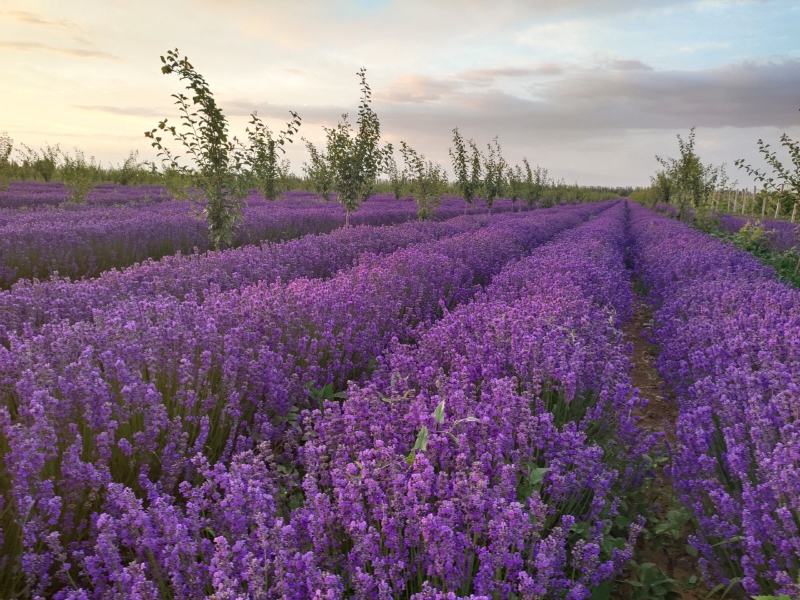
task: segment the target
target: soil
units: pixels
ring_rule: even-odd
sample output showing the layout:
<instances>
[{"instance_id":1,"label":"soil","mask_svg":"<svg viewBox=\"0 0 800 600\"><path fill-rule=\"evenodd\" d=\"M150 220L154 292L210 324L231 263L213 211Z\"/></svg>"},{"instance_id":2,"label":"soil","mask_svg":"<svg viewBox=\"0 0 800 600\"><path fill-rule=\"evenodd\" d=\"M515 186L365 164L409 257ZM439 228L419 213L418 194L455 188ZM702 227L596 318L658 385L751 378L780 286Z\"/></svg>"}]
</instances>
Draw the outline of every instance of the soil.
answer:
<instances>
[{"instance_id":1,"label":"soil","mask_svg":"<svg viewBox=\"0 0 800 600\"><path fill-rule=\"evenodd\" d=\"M652 315L650 306L639 296L634 315L624 329L625 336L632 345L632 382L648 402L640 414L641 424L644 429L663 435L655 454L666 460L656 467L654 477L645 491L644 498L651 524L665 519L669 510L679 506L669 474L669 448L675 444L675 425L678 415L677 405L655 366L657 348L648 341ZM636 551L635 560L641 564L647 562L656 564L663 573L676 581L674 598L684 600L700 600L708 597L709 591L703 585L696 559L686 552L686 539L674 541L651 533L642 537ZM696 577L697 584L689 585L689 579Z\"/></svg>"}]
</instances>

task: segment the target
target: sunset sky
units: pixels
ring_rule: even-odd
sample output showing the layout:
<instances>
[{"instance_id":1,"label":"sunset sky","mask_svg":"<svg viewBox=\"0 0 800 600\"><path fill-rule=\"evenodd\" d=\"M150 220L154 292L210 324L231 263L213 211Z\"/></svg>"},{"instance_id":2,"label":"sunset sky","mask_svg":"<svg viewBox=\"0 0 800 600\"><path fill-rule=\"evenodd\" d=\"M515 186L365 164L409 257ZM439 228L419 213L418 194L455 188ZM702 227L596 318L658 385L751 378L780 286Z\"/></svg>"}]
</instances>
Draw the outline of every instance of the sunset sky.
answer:
<instances>
[{"instance_id":1,"label":"sunset sky","mask_svg":"<svg viewBox=\"0 0 800 600\"><path fill-rule=\"evenodd\" d=\"M800 2L789 0L600 1L418 0L293 1L209 0L159 2L0 0L0 130L31 146L52 143L81 148L104 162L118 162L134 149L151 156L143 132L165 116L174 115L169 94L180 90L177 79L160 74L159 54L177 45L208 79L236 132L241 132L248 113L255 110L279 127L292 108L303 115L302 135L317 142L340 113L355 110L358 96L356 69L366 66L387 140L405 140L445 165L452 127L484 143L497 134L510 161L526 157L571 182L614 185L645 184L656 166L653 155L675 153L675 134L697 125L700 152L707 161L732 163L739 155L754 159L756 138L776 138L784 130L800 138ZM288 153L298 173L306 155L298 143Z\"/></svg>"}]
</instances>

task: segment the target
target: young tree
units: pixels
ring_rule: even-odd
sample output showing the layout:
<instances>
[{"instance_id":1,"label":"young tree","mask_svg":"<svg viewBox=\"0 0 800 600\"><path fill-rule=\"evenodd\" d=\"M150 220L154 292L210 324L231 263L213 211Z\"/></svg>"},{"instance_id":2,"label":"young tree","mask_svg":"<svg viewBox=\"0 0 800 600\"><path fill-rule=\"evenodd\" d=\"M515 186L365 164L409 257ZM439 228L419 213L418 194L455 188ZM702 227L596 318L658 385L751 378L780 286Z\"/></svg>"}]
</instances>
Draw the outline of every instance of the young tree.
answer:
<instances>
[{"instance_id":1,"label":"young tree","mask_svg":"<svg viewBox=\"0 0 800 600\"><path fill-rule=\"evenodd\" d=\"M481 155L472 139L468 143L472 152L471 158L467 149L467 144L457 128L453 128L453 146L448 150L450 155L456 180L456 185L465 202L464 214L466 214L480 187L481 165Z\"/></svg>"},{"instance_id":2,"label":"young tree","mask_svg":"<svg viewBox=\"0 0 800 600\"><path fill-rule=\"evenodd\" d=\"M382 167L382 172L387 175L392 192L397 200L401 198L405 190L408 183L406 169L400 170L394 157L394 149L392 144L388 143L384 150L384 163Z\"/></svg>"},{"instance_id":3,"label":"young tree","mask_svg":"<svg viewBox=\"0 0 800 600\"><path fill-rule=\"evenodd\" d=\"M515 208L515 204L517 200L523 197L525 190L525 182L522 168L518 165L513 166L515 167L507 169L506 180L509 193L512 203L512 212Z\"/></svg>"},{"instance_id":4,"label":"young tree","mask_svg":"<svg viewBox=\"0 0 800 600\"><path fill-rule=\"evenodd\" d=\"M117 169L112 169L113 179L118 183L122 185L130 185L140 182L142 178L146 176L145 165L139 161L138 151L131 151L128 156Z\"/></svg>"},{"instance_id":5,"label":"young tree","mask_svg":"<svg viewBox=\"0 0 800 600\"><path fill-rule=\"evenodd\" d=\"M549 181L550 197L545 196L545 200L543 204L546 206L551 206L559 204L563 201L568 199L566 196L566 184L563 177L557 181L553 180Z\"/></svg>"},{"instance_id":6,"label":"young tree","mask_svg":"<svg viewBox=\"0 0 800 600\"><path fill-rule=\"evenodd\" d=\"M438 207L447 185L447 179L443 169L438 165L427 159L404 142L401 142L400 151L405 164L404 173L408 175L409 184L417 206L417 214L420 221L431 218Z\"/></svg>"},{"instance_id":7,"label":"young tree","mask_svg":"<svg viewBox=\"0 0 800 600\"><path fill-rule=\"evenodd\" d=\"M489 212L491 212L494 200L502 194L504 185L505 172L507 167L506 162L502 155L502 150L497 138L494 138L492 143L487 144L487 153L483 158L483 168L484 174L483 187Z\"/></svg>"},{"instance_id":8,"label":"young tree","mask_svg":"<svg viewBox=\"0 0 800 600\"><path fill-rule=\"evenodd\" d=\"M538 166L533 170L527 158L523 158L525 177L524 188L525 186L525 199L530 209L541 200L545 189L548 184L548 170L542 167Z\"/></svg>"},{"instance_id":9,"label":"young tree","mask_svg":"<svg viewBox=\"0 0 800 600\"><path fill-rule=\"evenodd\" d=\"M232 244L235 227L241 222L243 201L246 191L244 172L245 158L230 135L228 121L215 99L208 83L185 56L181 57L178 48L161 55L162 73L166 75L175 74L183 82L189 95L182 93L172 94L180 116L178 125L170 124L167 118L160 121L156 127L144 134L155 148L165 170L177 173L202 191L206 202L204 210L207 220L211 244L218 249ZM164 139L167 134L183 148L190 163L181 163L178 155L168 148Z\"/></svg>"},{"instance_id":10,"label":"young tree","mask_svg":"<svg viewBox=\"0 0 800 600\"><path fill-rule=\"evenodd\" d=\"M73 156L66 152L62 152L62 164L60 171L63 181L69 191L69 202L76 204L83 204L89 191L94 187L94 183L98 178L98 166L96 165L93 157L87 160L82 151L76 149Z\"/></svg>"},{"instance_id":11,"label":"young tree","mask_svg":"<svg viewBox=\"0 0 800 600\"><path fill-rule=\"evenodd\" d=\"M58 145L53 146L47 145L39 150L38 152L25 144L21 144L22 167L29 172L35 177L40 178L46 182L51 181L56 173L59 165L59 158L61 155L61 151Z\"/></svg>"},{"instance_id":12,"label":"young tree","mask_svg":"<svg viewBox=\"0 0 800 600\"><path fill-rule=\"evenodd\" d=\"M695 150L696 134L692 127L686 140L679 133L677 137L679 146L679 158L664 158L657 155L656 159L662 165L664 173L673 180L674 189L671 193L671 197L677 197L678 203L678 217L683 218L687 215L689 206L696 209L705 207L709 198L717 186L722 167L717 167L710 164L703 164Z\"/></svg>"},{"instance_id":13,"label":"young tree","mask_svg":"<svg viewBox=\"0 0 800 600\"><path fill-rule=\"evenodd\" d=\"M276 195L278 195L289 190L291 186L292 174L290 170L291 164L288 158L284 158L279 161L276 169L277 177L275 185L276 189Z\"/></svg>"},{"instance_id":14,"label":"young tree","mask_svg":"<svg viewBox=\"0 0 800 600\"><path fill-rule=\"evenodd\" d=\"M12 175L12 163L10 157L13 147L13 139L5 132L0 132L0 191L6 190L8 188Z\"/></svg>"},{"instance_id":15,"label":"young tree","mask_svg":"<svg viewBox=\"0 0 800 600\"><path fill-rule=\"evenodd\" d=\"M310 161L304 164L304 171L313 191L322 197L326 201L330 201L332 190L334 184L333 173L326 155L318 150L310 141L304 140L310 156Z\"/></svg>"},{"instance_id":16,"label":"young tree","mask_svg":"<svg viewBox=\"0 0 800 600\"><path fill-rule=\"evenodd\" d=\"M665 169L657 172L655 176L651 177L652 185L656 191L657 195L656 197L658 201L670 204L672 199L673 193L675 186L674 179L670 172Z\"/></svg>"},{"instance_id":17,"label":"young tree","mask_svg":"<svg viewBox=\"0 0 800 600\"><path fill-rule=\"evenodd\" d=\"M280 154L285 154L285 144L293 142L293 136L298 132L301 122L301 118L295 111L290 111L291 119L287 122L286 127L275 136L269 128L255 112L250 115L251 119L246 130L249 146L246 150L245 158L249 172L257 189L265 199L274 200L279 192L279 185L286 176L288 171L288 162L280 161Z\"/></svg>"},{"instance_id":18,"label":"young tree","mask_svg":"<svg viewBox=\"0 0 800 600\"><path fill-rule=\"evenodd\" d=\"M785 202L791 205L791 220L795 223L800 205L800 141L790 138L786 132L780 136L780 145L784 147L789 156L791 163L788 167L779 159L775 150L761 139L757 141L758 149L764 160L771 169L771 173L753 166L740 159L735 161L736 166L743 169L762 186L762 193L776 196L777 202Z\"/></svg>"},{"instance_id":19,"label":"young tree","mask_svg":"<svg viewBox=\"0 0 800 600\"><path fill-rule=\"evenodd\" d=\"M483 189L483 181L482 177L483 173L483 157L475 142L471 139L469 143L471 151L471 161L470 186L473 198L479 196Z\"/></svg>"},{"instance_id":20,"label":"young tree","mask_svg":"<svg viewBox=\"0 0 800 600\"><path fill-rule=\"evenodd\" d=\"M378 117L372 107L372 92L366 80L366 69L362 68L357 72L360 82L361 94L355 131L346 113L335 127L325 128L326 138L326 148L325 155L333 176L333 188L337 193L338 199L345 209L345 226L349 226L350 214L358 207L361 202L367 199L373 188L379 171L384 160L383 155L384 151L380 148L380 125Z\"/></svg>"}]
</instances>

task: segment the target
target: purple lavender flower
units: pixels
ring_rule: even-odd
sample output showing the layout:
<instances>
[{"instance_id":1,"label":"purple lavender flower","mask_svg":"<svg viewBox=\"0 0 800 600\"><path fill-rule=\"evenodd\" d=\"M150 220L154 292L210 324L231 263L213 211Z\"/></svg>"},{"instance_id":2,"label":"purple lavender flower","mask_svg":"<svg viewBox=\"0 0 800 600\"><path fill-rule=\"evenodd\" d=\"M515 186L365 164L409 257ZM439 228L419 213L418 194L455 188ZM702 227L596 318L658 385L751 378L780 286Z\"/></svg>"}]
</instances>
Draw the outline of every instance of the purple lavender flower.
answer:
<instances>
[{"instance_id":1,"label":"purple lavender flower","mask_svg":"<svg viewBox=\"0 0 800 600\"><path fill-rule=\"evenodd\" d=\"M637 206L632 207L632 231L636 267L656 304L656 341L662 346L658 367L677 395L680 413L677 425L678 444L675 450L673 476L684 503L693 509L700 526L692 543L699 549L707 578L715 584L739 577L747 594L772 593L800 597L797 580L800 569L800 434L800 291L775 280L774 273L751 255Z\"/></svg>"}]
</instances>

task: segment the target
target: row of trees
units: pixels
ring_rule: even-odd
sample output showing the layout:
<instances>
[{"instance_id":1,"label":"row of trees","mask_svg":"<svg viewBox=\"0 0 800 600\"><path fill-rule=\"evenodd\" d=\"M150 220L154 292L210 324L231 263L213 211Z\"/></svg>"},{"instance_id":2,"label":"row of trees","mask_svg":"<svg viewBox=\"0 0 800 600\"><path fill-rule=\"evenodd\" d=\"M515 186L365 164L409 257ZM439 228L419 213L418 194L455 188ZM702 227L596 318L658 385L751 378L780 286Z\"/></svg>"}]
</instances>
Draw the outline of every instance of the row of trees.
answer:
<instances>
[{"instance_id":1,"label":"row of trees","mask_svg":"<svg viewBox=\"0 0 800 600\"><path fill-rule=\"evenodd\" d=\"M23 144L15 148L13 139L5 133L0 133L0 190L6 189L12 180L35 180L47 182L56 181L64 182L69 191L69 201L76 203L83 202L86 195L95 184L102 181L111 181L123 184L139 183L143 182L141 164L137 161L137 156L134 152L119 166L103 167L92 157L88 157L81 151L76 149L71 152L64 150L58 145L48 145L37 150Z\"/></svg>"},{"instance_id":2,"label":"row of trees","mask_svg":"<svg viewBox=\"0 0 800 600\"><path fill-rule=\"evenodd\" d=\"M247 131L247 144L229 136L227 120L215 101L206 81L176 48L161 58L164 74L177 74L190 93L173 95L180 114L179 126L170 125L166 119L146 134L161 159L164 172L176 172L204 193L212 238L218 246L228 243L241 214L241 199L247 183L253 185L267 198L274 198L278 191L278 182L287 177L289 164L282 157L286 144L291 144L301 125L301 117L293 111L285 129L275 135L254 113ZM408 193L415 199L419 219L431 218L450 185L445 170L403 141L399 143L400 163L392 143L381 144L380 120L372 105L372 93L363 68L357 72L361 92L355 123L344 113L335 126L324 128L325 142L319 147L303 138L310 157L303 170L311 189L327 200L335 196L345 209L345 224L349 225L350 215L375 189L380 176L384 176L396 199ZM496 198L507 194L513 202L524 199L530 207L536 204L548 205L566 198L571 194L576 198L595 199L608 196L608 191L585 190L552 181L546 168L532 167L526 158L521 165L508 165L497 137L482 152L474 140L465 141L456 127L453 131L453 145L449 151L455 176L454 188L466 200L465 213L478 196L484 199L490 211ZM181 164L163 141L164 132L181 145L192 162ZM548 187L556 192L545 197Z\"/></svg>"},{"instance_id":3,"label":"row of trees","mask_svg":"<svg viewBox=\"0 0 800 600\"><path fill-rule=\"evenodd\" d=\"M522 165L509 165L503 157L501 147L497 138L487 145L485 153L481 152L473 139L465 141L456 127L453 131L453 145L449 151L456 180L456 188L468 204L472 203L476 197L483 196L490 210L495 199L502 195L508 195L513 204L518 200L525 200L530 207L542 202L545 189L556 184L549 177L548 170L538 166L532 168L527 158L523 158Z\"/></svg>"},{"instance_id":4,"label":"row of trees","mask_svg":"<svg viewBox=\"0 0 800 600\"><path fill-rule=\"evenodd\" d=\"M184 90L172 95L178 114L177 120L163 119L145 134L156 154L155 162L142 162L134 152L118 167L103 168L92 158L87 159L81 152L65 153L57 146L47 146L39 151L23 146L17 150L19 160L12 160L13 141L7 136L0 136L0 186L6 186L11 179L39 179L45 181L62 181L68 186L72 202L82 202L93 185L101 180L124 184L161 183L176 197L201 202L214 247L228 246L242 217L245 195L254 187L267 199L275 198L288 187L292 176L284 152L299 134L302 118L293 110L284 128L276 134L254 111L241 140L231 133L229 122L205 78L177 48L161 56L161 73L179 78ZM372 106L372 93L363 68L357 72L361 95L354 122L344 113L334 126L324 128L324 141L319 147L303 138L309 157L304 166L305 184L328 201L335 196L345 209L345 221L348 226L351 214L378 187L387 186L396 197L413 196L420 220L432 217L445 193L456 192L466 200L465 210L481 197L490 211L496 199L503 196L526 202L528 206L552 204L567 199L596 199L609 196L609 192L569 186L551 179L547 170L523 160L521 165L510 165L504 157L497 137L481 149L473 139L467 140L454 128L450 154L455 180L449 183L445 169L403 141L397 145L382 143L380 121Z\"/></svg>"},{"instance_id":5,"label":"row of trees","mask_svg":"<svg viewBox=\"0 0 800 600\"><path fill-rule=\"evenodd\" d=\"M690 214L709 206L716 192L728 190L729 179L724 165L716 165L702 162L696 151L696 133L693 127L686 138L679 134L677 136L679 154L677 158L656 155L656 160L661 167L651 179L657 201L677 206L679 218L684 218Z\"/></svg>"},{"instance_id":6,"label":"row of trees","mask_svg":"<svg viewBox=\"0 0 800 600\"><path fill-rule=\"evenodd\" d=\"M761 188L762 203L761 208L762 215L766 210L766 202L769 197L774 198L776 209L776 218L778 213L789 215L792 222L796 222L800 205L800 141L792 139L785 131L779 138L779 145L791 162L787 165L780 159L776 150L761 138L757 140L758 150L767 168L754 166L743 159L738 159L735 164L749 174Z\"/></svg>"},{"instance_id":7,"label":"row of trees","mask_svg":"<svg viewBox=\"0 0 800 600\"><path fill-rule=\"evenodd\" d=\"M151 184L156 185L176 185L174 180L182 179L178 171L172 172L151 162L141 160L137 151L133 151L119 164L102 164L93 157L88 157L78 149L71 151L63 149L58 145L49 145L36 149L23 144L15 145L14 140L7 134L0 131L0 191L5 190L12 181L34 181L71 184L73 172L77 171L93 185L101 183L113 183L123 185ZM247 184L251 188L256 188L269 197L275 197L299 180L289 172L288 160L259 160L259 164L270 165L267 171L255 170ZM260 133L255 133L260 139L253 144L253 150L266 158L273 153L280 159L279 151L273 146L278 140L269 140L270 132L262 138ZM256 114L249 124L257 131L262 123ZM248 139L250 134L248 126Z\"/></svg>"},{"instance_id":8,"label":"row of trees","mask_svg":"<svg viewBox=\"0 0 800 600\"><path fill-rule=\"evenodd\" d=\"M293 111L285 128L275 135L254 112L247 130L247 140L243 143L230 135L228 122L203 76L176 48L161 57L163 74L176 74L185 85L187 92L173 95L180 115L178 124L172 124L165 118L144 135L150 139L165 172L177 172L187 184L187 189L202 193L212 241L217 248L229 244L242 213L242 200L251 182L267 198L274 198L278 190L278 182L288 172L288 164L283 157L286 145L292 142L300 127L301 117ZM404 142L399 145L404 168L397 167L392 144L382 145L380 121L372 106L372 93L363 68L357 72L361 92L355 122L345 113L334 126L324 128L325 142L320 148L304 138L309 155L304 171L313 190L328 200L334 194L345 210L345 224L349 227L350 215L371 194L380 175L388 175L398 197L406 188L414 194L420 219L431 217L448 182L443 170ZM184 152L184 161L167 143L167 139Z\"/></svg>"},{"instance_id":9,"label":"row of trees","mask_svg":"<svg viewBox=\"0 0 800 600\"><path fill-rule=\"evenodd\" d=\"M781 160L773 147L761 139L756 143L767 168L754 166L742 159L735 160L735 165L743 170L757 182L752 194L748 191L739 189L736 181L731 182L724 165L715 165L703 162L697 154L695 129L691 128L687 137L677 135L679 153L675 158L656 155L660 168L651 179L651 187L632 193L634 198L651 203L666 203L676 207L680 219L710 211L749 212L765 217L768 212L773 217L790 216L793 223L797 220L800 203L800 142L794 140L784 133L780 138L780 145L788 156L791 163L788 167Z\"/></svg>"},{"instance_id":10,"label":"row of trees","mask_svg":"<svg viewBox=\"0 0 800 600\"><path fill-rule=\"evenodd\" d=\"M334 191L345 208L347 222L350 212L374 190L379 176L384 175L389 188L397 199L411 194L417 204L419 219L429 219L450 187L445 169L403 141L399 145L400 160L397 159L395 146L391 143L380 145L380 121L371 107L371 92L363 69L358 73L361 87L361 100L355 129L345 114L335 127L325 128L326 144L321 149L304 139L311 160L303 168L314 192L329 200ZM478 197L483 197L490 211L495 200L507 192L513 202L524 198L531 206L539 200L549 182L547 170L540 167L532 168L524 158L524 171L520 166L510 167L502 155L502 149L496 137L482 153L474 140L465 141L457 128L453 130L453 146L449 151L456 178L454 188L465 199L465 213Z\"/></svg>"}]
</instances>

